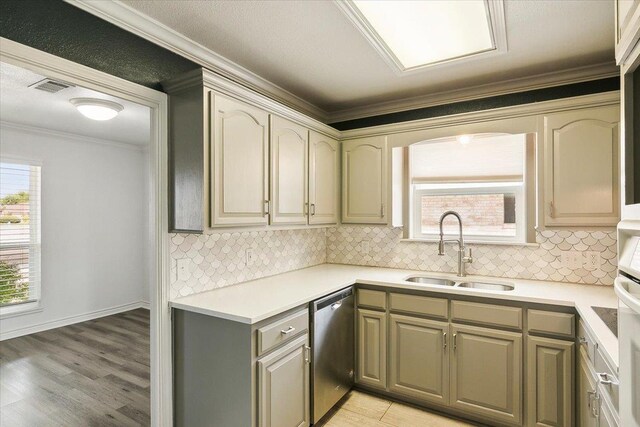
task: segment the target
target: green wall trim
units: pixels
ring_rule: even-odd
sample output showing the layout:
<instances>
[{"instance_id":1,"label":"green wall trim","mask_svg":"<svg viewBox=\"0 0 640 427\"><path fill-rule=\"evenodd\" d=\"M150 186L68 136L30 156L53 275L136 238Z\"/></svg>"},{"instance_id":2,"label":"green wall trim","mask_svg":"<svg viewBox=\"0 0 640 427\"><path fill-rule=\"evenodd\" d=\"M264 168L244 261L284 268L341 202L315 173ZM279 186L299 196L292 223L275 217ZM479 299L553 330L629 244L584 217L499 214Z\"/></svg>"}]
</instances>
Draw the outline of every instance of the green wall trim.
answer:
<instances>
[{"instance_id":1,"label":"green wall trim","mask_svg":"<svg viewBox=\"0 0 640 427\"><path fill-rule=\"evenodd\" d=\"M332 123L329 125L341 131L402 122L450 115L498 108L584 95L620 90L620 82L618 77L602 79L566 85L533 90L489 97L473 100L439 105L416 109Z\"/></svg>"},{"instance_id":2,"label":"green wall trim","mask_svg":"<svg viewBox=\"0 0 640 427\"><path fill-rule=\"evenodd\" d=\"M160 82L200 67L185 58L131 33L61 0L1 0L0 5L0 36L34 48L156 90L162 90Z\"/></svg>"}]
</instances>

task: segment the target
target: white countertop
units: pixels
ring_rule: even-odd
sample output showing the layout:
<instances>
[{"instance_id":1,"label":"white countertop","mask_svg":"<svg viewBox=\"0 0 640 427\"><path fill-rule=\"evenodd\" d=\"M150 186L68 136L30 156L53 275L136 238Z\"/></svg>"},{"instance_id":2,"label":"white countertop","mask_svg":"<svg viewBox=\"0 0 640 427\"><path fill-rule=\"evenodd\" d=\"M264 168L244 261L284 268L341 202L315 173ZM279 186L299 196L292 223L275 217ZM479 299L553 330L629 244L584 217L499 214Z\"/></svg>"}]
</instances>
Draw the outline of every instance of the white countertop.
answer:
<instances>
[{"instance_id":1,"label":"white countertop","mask_svg":"<svg viewBox=\"0 0 640 427\"><path fill-rule=\"evenodd\" d=\"M328 264L320 265L182 297L169 302L171 307L235 321L247 324L253 324L326 295L332 292L357 283L457 295L464 295L525 302L549 304L575 307L583 321L595 336L610 362L618 367L618 340L590 306L617 308L617 299L613 287L553 282L466 276L465 281L473 280L513 284L516 288L511 291L494 291L413 283L404 281L409 275L425 275L459 280L454 274L436 273L386 268Z\"/></svg>"}]
</instances>

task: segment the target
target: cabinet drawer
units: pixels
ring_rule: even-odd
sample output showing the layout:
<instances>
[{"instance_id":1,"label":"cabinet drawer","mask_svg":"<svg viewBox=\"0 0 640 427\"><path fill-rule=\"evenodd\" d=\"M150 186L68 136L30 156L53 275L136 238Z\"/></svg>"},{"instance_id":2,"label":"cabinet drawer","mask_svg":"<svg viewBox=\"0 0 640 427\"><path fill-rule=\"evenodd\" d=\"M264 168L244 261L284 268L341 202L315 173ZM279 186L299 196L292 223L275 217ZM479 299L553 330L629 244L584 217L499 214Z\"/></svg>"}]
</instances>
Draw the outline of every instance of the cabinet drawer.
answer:
<instances>
[{"instance_id":1,"label":"cabinet drawer","mask_svg":"<svg viewBox=\"0 0 640 427\"><path fill-rule=\"evenodd\" d=\"M377 291L365 289L358 289L357 294L357 300L358 306L362 306L380 309L386 309L386 292L382 291Z\"/></svg>"},{"instance_id":2,"label":"cabinet drawer","mask_svg":"<svg viewBox=\"0 0 640 427\"><path fill-rule=\"evenodd\" d=\"M389 302L391 310L409 313L419 314L446 319L448 318L448 300L446 299L395 293L389 293L390 301Z\"/></svg>"},{"instance_id":3,"label":"cabinet drawer","mask_svg":"<svg viewBox=\"0 0 640 427\"><path fill-rule=\"evenodd\" d=\"M518 307L503 306L497 305L453 300L451 308L453 321L462 321L494 326L501 326L522 330L522 309Z\"/></svg>"},{"instance_id":4,"label":"cabinet drawer","mask_svg":"<svg viewBox=\"0 0 640 427\"><path fill-rule=\"evenodd\" d=\"M619 385L617 375L617 373L604 358L599 348L597 348L595 354L595 360L594 365L598 383L599 383L598 387L601 392L606 395L612 403L616 410L616 413L619 409Z\"/></svg>"},{"instance_id":5,"label":"cabinet drawer","mask_svg":"<svg viewBox=\"0 0 640 427\"><path fill-rule=\"evenodd\" d=\"M528 332L533 333L540 333L556 335L558 336L572 338L575 336L575 315L568 313L563 313L535 310L528 310L527 314L528 324Z\"/></svg>"},{"instance_id":6,"label":"cabinet drawer","mask_svg":"<svg viewBox=\"0 0 640 427\"><path fill-rule=\"evenodd\" d=\"M578 343L581 348L584 348L588 360L594 363L597 345L596 341L592 338L591 334L587 329L582 321L579 321L578 326Z\"/></svg>"},{"instance_id":7,"label":"cabinet drawer","mask_svg":"<svg viewBox=\"0 0 640 427\"><path fill-rule=\"evenodd\" d=\"M309 321L308 314L308 310L298 312L258 329L257 334L257 338L258 356L290 340L302 332L307 330Z\"/></svg>"}]
</instances>

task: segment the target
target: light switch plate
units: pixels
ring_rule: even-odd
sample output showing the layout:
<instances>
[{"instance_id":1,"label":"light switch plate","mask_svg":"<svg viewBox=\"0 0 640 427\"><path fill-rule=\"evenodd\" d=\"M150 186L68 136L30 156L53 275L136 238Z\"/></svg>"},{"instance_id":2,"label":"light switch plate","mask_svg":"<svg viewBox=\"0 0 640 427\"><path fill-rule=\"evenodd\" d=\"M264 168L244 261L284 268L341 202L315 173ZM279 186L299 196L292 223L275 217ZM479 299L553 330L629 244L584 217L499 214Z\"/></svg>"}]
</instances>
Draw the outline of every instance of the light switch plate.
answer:
<instances>
[{"instance_id":1,"label":"light switch plate","mask_svg":"<svg viewBox=\"0 0 640 427\"><path fill-rule=\"evenodd\" d=\"M189 279L190 277L190 271L189 267L190 267L191 260L187 258L182 258L177 260L177 272L178 280L184 281Z\"/></svg>"},{"instance_id":2,"label":"light switch plate","mask_svg":"<svg viewBox=\"0 0 640 427\"><path fill-rule=\"evenodd\" d=\"M571 269L575 269L582 268L583 264L583 257L581 252L575 251L563 251L561 254L561 263L563 267Z\"/></svg>"},{"instance_id":3,"label":"light switch plate","mask_svg":"<svg viewBox=\"0 0 640 427\"><path fill-rule=\"evenodd\" d=\"M245 265L248 266L252 265L254 263L255 259L255 255L253 251L253 248L247 248L245 251Z\"/></svg>"}]
</instances>

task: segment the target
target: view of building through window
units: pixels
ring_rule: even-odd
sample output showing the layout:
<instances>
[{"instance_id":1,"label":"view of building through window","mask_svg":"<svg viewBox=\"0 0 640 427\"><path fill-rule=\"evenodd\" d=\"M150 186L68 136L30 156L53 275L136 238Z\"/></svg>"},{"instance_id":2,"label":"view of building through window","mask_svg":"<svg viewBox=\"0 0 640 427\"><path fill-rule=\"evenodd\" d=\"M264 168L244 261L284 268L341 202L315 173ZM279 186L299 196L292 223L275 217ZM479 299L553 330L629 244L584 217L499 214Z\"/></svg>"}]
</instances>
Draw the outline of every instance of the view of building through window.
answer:
<instances>
[{"instance_id":1,"label":"view of building through window","mask_svg":"<svg viewBox=\"0 0 640 427\"><path fill-rule=\"evenodd\" d=\"M493 194L447 194L425 195L421 197L421 220L422 234L439 234L439 219L443 212L450 210L456 210L464 219L465 235L502 236L516 236L515 209L515 193L495 193ZM445 234L456 234L458 230L458 221L454 218L446 218L443 227Z\"/></svg>"},{"instance_id":2,"label":"view of building through window","mask_svg":"<svg viewBox=\"0 0 640 427\"><path fill-rule=\"evenodd\" d=\"M12 305L38 299L39 288L40 240L39 232L40 214L40 167L26 164L10 163L0 163L0 306Z\"/></svg>"}]
</instances>

